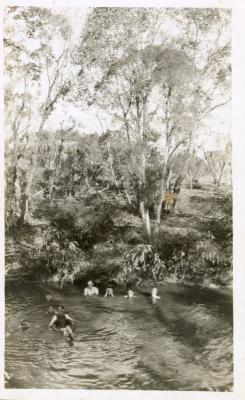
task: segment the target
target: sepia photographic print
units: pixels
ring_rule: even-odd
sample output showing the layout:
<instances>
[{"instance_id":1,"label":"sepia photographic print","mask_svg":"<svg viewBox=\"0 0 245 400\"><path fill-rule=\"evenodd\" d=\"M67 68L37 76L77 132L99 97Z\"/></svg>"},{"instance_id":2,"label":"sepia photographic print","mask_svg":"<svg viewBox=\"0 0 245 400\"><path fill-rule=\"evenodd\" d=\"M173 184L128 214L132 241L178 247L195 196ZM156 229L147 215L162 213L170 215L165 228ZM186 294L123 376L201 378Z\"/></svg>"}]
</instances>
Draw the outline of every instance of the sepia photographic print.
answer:
<instances>
[{"instance_id":1,"label":"sepia photographic print","mask_svg":"<svg viewBox=\"0 0 245 400\"><path fill-rule=\"evenodd\" d=\"M19 6L9 5L4 8L4 65L5 211L5 324L4 377L6 389L86 389L229 392L233 390L233 263L231 85L231 25L232 13L230 8L167 7L69 7Z\"/></svg>"}]
</instances>

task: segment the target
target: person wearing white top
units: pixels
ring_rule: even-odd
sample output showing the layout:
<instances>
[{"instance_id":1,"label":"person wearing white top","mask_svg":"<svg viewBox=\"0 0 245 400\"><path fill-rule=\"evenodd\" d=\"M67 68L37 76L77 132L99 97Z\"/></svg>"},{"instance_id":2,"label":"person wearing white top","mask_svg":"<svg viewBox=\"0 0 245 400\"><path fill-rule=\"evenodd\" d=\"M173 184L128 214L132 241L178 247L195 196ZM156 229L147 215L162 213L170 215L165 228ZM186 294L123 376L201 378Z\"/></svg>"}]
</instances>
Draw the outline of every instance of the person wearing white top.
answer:
<instances>
[{"instance_id":1,"label":"person wearing white top","mask_svg":"<svg viewBox=\"0 0 245 400\"><path fill-rule=\"evenodd\" d=\"M152 290L152 299L160 299L160 296L157 295L157 291L158 291L156 287L155 286Z\"/></svg>"},{"instance_id":2,"label":"person wearing white top","mask_svg":"<svg viewBox=\"0 0 245 400\"><path fill-rule=\"evenodd\" d=\"M131 289L129 289L128 292L128 294L123 297L132 298L138 297L136 295L135 297L134 291Z\"/></svg>"},{"instance_id":3,"label":"person wearing white top","mask_svg":"<svg viewBox=\"0 0 245 400\"><path fill-rule=\"evenodd\" d=\"M93 286L93 282L91 281L89 281L87 285L88 285L84 290L84 295L87 296L97 296L99 293L99 291L97 287Z\"/></svg>"},{"instance_id":4,"label":"person wearing white top","mask_svg":"<svg viewBox=\"0 0 245 400\"><path fill-rule=\"evenodd\" d=\"M113 289L111 288L107 288L105 293L104 297L114 297Z\"/></svg>"}]
</instances>

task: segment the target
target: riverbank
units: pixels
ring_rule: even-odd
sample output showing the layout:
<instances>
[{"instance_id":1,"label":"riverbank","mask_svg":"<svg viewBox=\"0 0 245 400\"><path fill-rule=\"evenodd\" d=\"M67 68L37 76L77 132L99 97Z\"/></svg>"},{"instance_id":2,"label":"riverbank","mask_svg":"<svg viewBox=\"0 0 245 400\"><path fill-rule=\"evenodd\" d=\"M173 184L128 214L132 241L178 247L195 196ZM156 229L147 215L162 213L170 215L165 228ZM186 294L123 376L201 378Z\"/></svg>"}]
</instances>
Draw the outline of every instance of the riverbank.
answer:
<instances>
[{"instance_id":1,"label":"riverbank","mask_svg":"<svg viewBox=\"0 0 245 400\"><path fill-rule=\"evenodd\" d=\"M142 285L146 282L171 282L208 287L230 287L232 283L232 244L231 199L223 193L219 192L215 194L210 190L194 190L182 189L175 212L163 215L160 231L157 237L150 238L145 235L140 218L127 210L103 203L99 210L97 206L98 200L90 204L90 215L85 207L82 214L77 212L81 202L76 199L67 199L66 203L57 202L51 207L48 202L39 202L24 227L14 229L6 234L6 282L31 282L36 281L60 287L70 283L84 283L91 278L99 285L104 286L108 284L117 286Z\"/></svg>"}]
</instances>

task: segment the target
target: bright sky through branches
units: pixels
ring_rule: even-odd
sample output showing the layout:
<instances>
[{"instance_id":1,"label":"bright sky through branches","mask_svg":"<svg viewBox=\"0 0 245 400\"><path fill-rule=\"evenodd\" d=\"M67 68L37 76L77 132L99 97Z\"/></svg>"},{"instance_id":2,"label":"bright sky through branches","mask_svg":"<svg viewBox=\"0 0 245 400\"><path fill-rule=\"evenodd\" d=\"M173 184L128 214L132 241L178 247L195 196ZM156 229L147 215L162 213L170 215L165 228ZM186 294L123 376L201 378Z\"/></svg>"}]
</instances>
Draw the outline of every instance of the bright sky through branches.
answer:
<instances>
[{"instance_id":1,"label":"bright sky through branches","mask_svg":"<svg viewBox=\"0 0 245 400\"><path fill-rule=\"evenodd\" d=\"M102 132L101 122L105 131L108 128L116 128L115 122L113 123L110 117L100 110L99 112L94 106L90 106L89 109L83 110L77 104L64 100L57 103L53 111L47 121L45 129L55 131L61 127L68 128L73 124L74 128L79 132L86 133ZM231 114L231 102L225 105L216 109L211 113L207 117L199 129L200 144L207 149L212 149L217 147L217 138L219 146L223 136L226 143L230 124ZM64 15L69 20L72 30L72 45L79 41L89 10L88 8L70 8L54 8L51 10L55 13ZM176 37L179 32L175 25L166 18L162 30L168 37ZM23 43L29 51L36 51L40 46L40 39L34 39L30 38ZM57 57L62 50L62 41L55 39L52 43L53 50ZM42 89L41 97L47 90L48 84L46 75L44 72L42 78ZM21 34L21 27L17 22L16 30L19 42L26 38ZM72 63L69 67L74 80L76 79L76 68ZM20 92L24 90L22 84L16 83L16 89ZM32 126L33 130L37 128L34 120ZM23 59L23 63L28 62L28 57L27 60Z\"/></svg>"}]
</instances>

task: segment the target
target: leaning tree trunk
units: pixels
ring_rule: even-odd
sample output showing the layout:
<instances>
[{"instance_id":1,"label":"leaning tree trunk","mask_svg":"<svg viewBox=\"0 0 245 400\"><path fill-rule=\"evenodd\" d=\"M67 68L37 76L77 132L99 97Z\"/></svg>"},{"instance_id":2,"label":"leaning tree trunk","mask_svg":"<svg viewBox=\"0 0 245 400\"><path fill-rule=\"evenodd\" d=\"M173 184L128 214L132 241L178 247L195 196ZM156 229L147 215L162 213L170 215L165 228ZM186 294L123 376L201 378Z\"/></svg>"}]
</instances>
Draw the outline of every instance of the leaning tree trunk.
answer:
<instances>
[{"instance_id":1,"label":"leaning tree trunk","mask_svg":"<svg viewBox=\"0 0 245 400\"><path fill-rule=\"evenodd\" d=\"M160 230L161 219L163 203L167 187L167 166L165 161L165 165L162 172L161 184L160 185L159 195L158 202L155 209L156 211L155 230L155 234L158 235Z\"/></svg>"}]
</instances>

